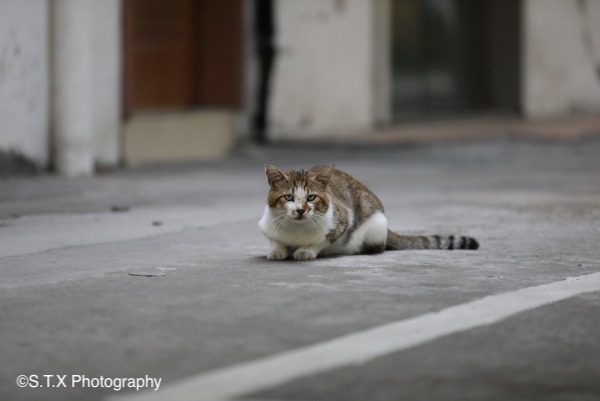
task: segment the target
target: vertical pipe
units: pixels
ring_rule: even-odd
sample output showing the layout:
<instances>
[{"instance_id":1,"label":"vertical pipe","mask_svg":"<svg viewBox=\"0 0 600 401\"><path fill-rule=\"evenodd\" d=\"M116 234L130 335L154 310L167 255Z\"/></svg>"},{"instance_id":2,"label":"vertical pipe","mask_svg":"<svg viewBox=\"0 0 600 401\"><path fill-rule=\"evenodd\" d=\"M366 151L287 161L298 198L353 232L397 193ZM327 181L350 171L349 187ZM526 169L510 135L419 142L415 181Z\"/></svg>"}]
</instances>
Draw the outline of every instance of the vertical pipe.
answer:
<instances>
[{"instance_id":1,"label":"vertical pipe","mask_svg":"<svg viewBox=\"0 0 600 401\"><path fill-rule=\"evenodd\" d=\"M58 174L69 176L91 175L93 171L93 139L92 116L91 71L91 57L90 0L52 0L50 13L51 23L51 76L52 82L51 91L52 129L54 152L54 165Z\"/></svg>"},{"instance_id":2,"label":"vertical pipe","mask_svg":"<svg viewBox=\"0 0 600 401\"><path fill-rule=\"evenodd\" d=\"M267 142L268 107L271 76L275 57L274 38L275 33L274 10L274 0L258 0L255 4L255 40L258 63L257 101L253 119L253 140L257 143L263 143Z\"/></svg>"}]
</instances>

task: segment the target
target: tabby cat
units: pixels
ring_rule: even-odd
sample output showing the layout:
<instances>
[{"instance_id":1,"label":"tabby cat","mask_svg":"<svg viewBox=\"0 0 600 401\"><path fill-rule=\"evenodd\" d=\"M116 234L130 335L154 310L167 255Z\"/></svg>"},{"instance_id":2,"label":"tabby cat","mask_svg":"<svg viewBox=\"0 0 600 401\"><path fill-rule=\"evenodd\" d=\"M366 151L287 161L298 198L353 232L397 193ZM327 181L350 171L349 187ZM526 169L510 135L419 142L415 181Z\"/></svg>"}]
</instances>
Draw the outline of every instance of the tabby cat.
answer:
<instances>
[{"instance_id":1,"label":"tabby cat","mask_svg":"<svg viewBox=\"0 0 600 401\"><path fill-rule=\"evenodd\" d=\"M265 169L270 187L265 210L259 226L272 245L267 257L271 260L282 260L291 257L296 260L309 260L321 255L350 254L369 254L380 253L386 250L429 249L476 249L480 246L474 238L462 236L418 235L400 235L387 229L387 221L381 201L365 186L348 174L336 169L332 166L317 166L307 170L291 170L285 172L272 165L267 165Z\"/></svg>"}]
</instances>

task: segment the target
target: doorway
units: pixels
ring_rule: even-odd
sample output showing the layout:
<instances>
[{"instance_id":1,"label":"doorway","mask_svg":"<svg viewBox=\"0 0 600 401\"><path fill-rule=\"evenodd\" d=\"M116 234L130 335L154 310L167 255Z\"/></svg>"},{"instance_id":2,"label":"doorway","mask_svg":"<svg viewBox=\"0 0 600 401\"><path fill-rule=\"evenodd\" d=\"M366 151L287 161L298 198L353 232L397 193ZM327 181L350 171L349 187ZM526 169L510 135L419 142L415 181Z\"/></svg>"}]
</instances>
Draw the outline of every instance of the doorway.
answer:
<instances>
[{"instance_id":1,"label":"doorway","mask_svg":"<svg viewBox=\"0 0 600 401\"><path fill-rule=\"evenodd\" d=\"M519 47L520 23L519 0L392 0L391 6L392 112L394 121L418 119L446 118L450 116L461 116L484 112L517 113L519 109Z\"/></svg>"},{"instance_id":2,"label":"doorway","mask_svg":"<svg viewBox=\"0 0 600 401\"><path fill-rule=\"evenodd\" d=\"M124 66L125 156L127 164L132 165L158 162L218 157L226 153L233 144L236 114L241 108L243 60L243 2L236 0L124 0Z\"/></svg>"}]
</instances>

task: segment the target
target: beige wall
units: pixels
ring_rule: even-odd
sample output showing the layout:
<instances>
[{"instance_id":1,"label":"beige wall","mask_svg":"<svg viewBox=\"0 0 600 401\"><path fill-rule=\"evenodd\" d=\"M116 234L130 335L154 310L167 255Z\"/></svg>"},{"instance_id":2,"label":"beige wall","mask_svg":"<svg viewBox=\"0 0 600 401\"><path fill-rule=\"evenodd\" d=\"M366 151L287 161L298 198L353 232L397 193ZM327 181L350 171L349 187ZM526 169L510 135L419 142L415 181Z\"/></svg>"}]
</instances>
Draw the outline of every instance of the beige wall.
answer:
<instances>
[{"instance_id":1,"label":"beige wall","mask_svg":"<svg viewBox=\"0 0 600 401\"><path fill-rule=\"evenodd\" d=\"M523 63L522 74L524 115L529 118L538 118L560 116L581 113L600 112L600 2L596 0L523 0Z\"/></svg>"},{"instance_id":2,"label":"beige wall","mask_svg":"<svg viewBox=\"0 0 600 401\"><path fill-rule=\"evenodd\" d=\"M214 159L226 156L234 146L234 139L236 112L227 110L217 110L204 109L198 110L176 111L157 113L138 114L130 118L124 126L124 153L126 165L130 167L181 161L188 161Z\"/></svg>"},{"instance_id":3,"label":"beige wall","mask_svg":"<svg viewBox=\"0 0 600 401\"><path fill-rule=\"evenodd\" d=\"M376 105L374 89L375 85L374 40L375 32L375 2L360 0L278 0L276 4L276 34L275 43L277 54L272 80L269 116L269 139L308 138L325 134L346 134L371 127L375 119Z\"/></svg>"}]
</instances>

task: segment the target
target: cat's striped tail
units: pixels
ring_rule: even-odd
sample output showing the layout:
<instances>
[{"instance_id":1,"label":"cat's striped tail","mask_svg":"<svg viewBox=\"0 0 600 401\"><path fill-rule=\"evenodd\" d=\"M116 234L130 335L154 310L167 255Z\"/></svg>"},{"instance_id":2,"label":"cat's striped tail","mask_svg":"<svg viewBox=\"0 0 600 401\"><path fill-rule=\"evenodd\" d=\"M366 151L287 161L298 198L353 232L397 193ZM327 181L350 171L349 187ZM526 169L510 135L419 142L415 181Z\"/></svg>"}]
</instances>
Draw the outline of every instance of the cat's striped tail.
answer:
<instances>
[{"instance_id":1,"label":"cat's striped tail","mask_svg":"<svg viewBox=\"0 0 600 401\"><path fill-rule=\"evenodd\" d=\"M446 250L465 249L470 249L474 250L479 248L479 242L472 237L451 235L450 236L432 235L425 236L417 235L401 235L388 230L386 245L386 250L407 250L430 249L442 249Z\"/></svg>"}]
</instances>

